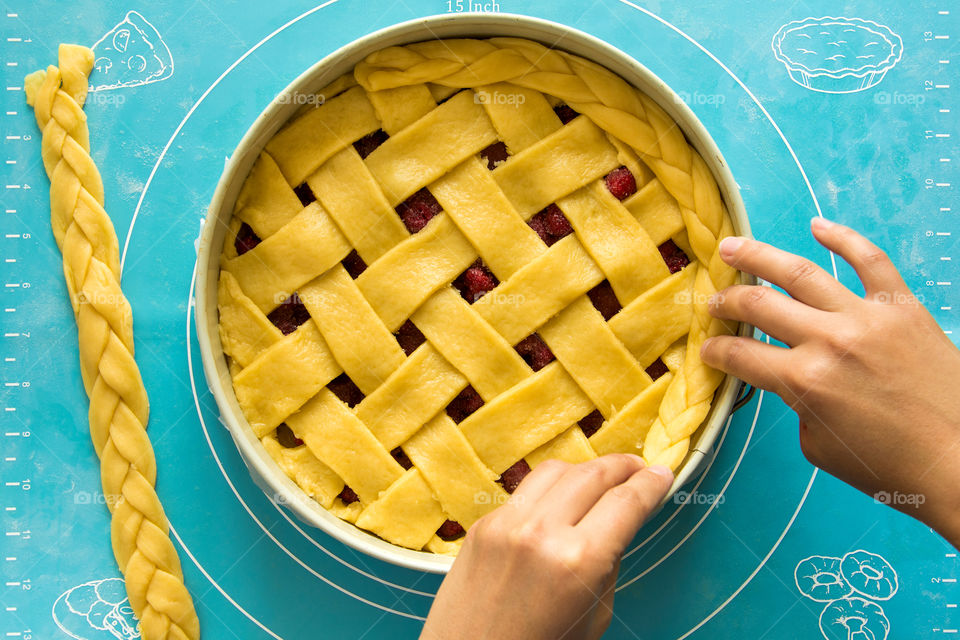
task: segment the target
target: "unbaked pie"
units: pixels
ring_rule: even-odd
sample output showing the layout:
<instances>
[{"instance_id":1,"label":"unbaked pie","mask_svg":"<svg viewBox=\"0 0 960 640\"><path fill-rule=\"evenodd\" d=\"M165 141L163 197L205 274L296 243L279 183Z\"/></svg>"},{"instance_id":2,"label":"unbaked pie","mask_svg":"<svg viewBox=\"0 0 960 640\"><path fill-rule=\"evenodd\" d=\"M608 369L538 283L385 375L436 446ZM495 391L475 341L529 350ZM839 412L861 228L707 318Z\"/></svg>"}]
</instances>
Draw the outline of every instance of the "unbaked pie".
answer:
<instances>
[{"instance_id":1,"label":"unbaked pie","mask_svg":"<svg viewBox=\"0 0 960 640\"><path fill-rule=\"evenodd\" d=\"M688 452L690 438L705 418L723 374L702 364L698 350L704 338L734 329L708 316L705 298L735 281L737 273L717 257L718 240L734 232L715 181L706 164L661 107L609 71L581 58L522 39L431 41L378 51L322 91L267 143L242 186L221 259L219 290L220 335L238 401L251 428L280 468L311 497L334 514L399 546L455 554L466 528L509 496L529 470L550 457L579 462L610 452L632 452L676 469Z\"/></svg>"}]
</instances>

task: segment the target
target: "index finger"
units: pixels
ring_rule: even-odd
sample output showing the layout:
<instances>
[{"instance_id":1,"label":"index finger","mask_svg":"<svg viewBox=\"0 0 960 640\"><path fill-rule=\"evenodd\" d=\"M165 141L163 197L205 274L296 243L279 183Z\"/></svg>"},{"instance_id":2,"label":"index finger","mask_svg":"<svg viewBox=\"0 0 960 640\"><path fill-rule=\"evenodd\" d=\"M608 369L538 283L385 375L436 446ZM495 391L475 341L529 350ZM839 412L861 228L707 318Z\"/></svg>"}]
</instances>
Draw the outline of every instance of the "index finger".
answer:
<instances>
[{"instance_id":1,"label":"index finger","mask_svg":"<svg viewBox=\"0 0 960 640\"><path fill-rule=\"evenodd\" d=\"M759 277L781 287L797 300L814 307L828 311L835 311L845 307L859 298L812 261L756 240L733 236L722 239L719 249L720 257L731 266Z\"/></svg>"},{"instance_id":2,"label":"index finger","mask_svg":"<svg viewBox=\"0 0 960 640\"><path fill-rule=\"evenodd\" d=\"M624 482L608 490L580 521L575 528L585 534L588 539L611 545L616 554L622 553L642 525L650 516L667 493L673 481L673 474L668 468L660 465L654 465L636 472Z\"/></svg>"}]
</instances>

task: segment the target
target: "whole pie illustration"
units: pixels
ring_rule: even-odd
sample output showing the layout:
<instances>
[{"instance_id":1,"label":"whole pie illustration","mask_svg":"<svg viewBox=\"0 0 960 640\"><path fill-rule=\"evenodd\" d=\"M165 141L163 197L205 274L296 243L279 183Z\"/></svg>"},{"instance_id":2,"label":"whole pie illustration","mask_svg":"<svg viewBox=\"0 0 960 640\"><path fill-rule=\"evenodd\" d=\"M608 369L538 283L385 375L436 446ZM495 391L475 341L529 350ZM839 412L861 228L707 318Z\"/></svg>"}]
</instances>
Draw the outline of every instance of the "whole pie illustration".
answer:
<instances>
[{"instance_id":1,"label":"whole pie illustration","mask_svg":"<svg viewBox=\"0 0 960 640\"><path fill-rule=\"evenodd\" d=\"M775 55L786 67L793 82L812 90L830 93L847 93L865 90L878 84L889 70L895 66L902 56L903 47L901 38L886 26L858 18L822 17L791 22L781 27L774 36L772 46Z\"/></svg>"},{"instance_id":2,"label":"whole pie illustration","mask_svg":"<svg viewBox=\"0 0 960 640\"><path fill-rule=\"evenodd\" d=\"M708 315L706 297L736 281L738 273L718 258L717 244L734 231L713 175L673 121L654 101L602 66L521 38L431 41L380 50L317 94L267 143L242 186L221 257L218 327L237 399L251 428L275 462L302 490L330 512L398 546L455 554L466 529L508 497L530 470L551 457L577 463L611 452L629 452L676 469L682 462L724 376L699 360L705 338L737 329Z\"/></svg>"}]
</instances>

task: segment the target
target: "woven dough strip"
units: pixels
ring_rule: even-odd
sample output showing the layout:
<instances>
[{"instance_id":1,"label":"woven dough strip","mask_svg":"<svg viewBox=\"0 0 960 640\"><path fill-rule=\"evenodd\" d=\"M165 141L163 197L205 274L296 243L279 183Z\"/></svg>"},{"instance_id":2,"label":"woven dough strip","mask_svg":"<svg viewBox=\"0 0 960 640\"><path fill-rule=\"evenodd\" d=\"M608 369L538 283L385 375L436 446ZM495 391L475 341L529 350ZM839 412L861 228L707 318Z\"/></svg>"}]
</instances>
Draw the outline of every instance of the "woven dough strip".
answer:
<instances>
[{"instance_id":1,"label":"woven dough strip","mask_svg":"<svg viewBox=\"0 0 960 640\"><path fill-rule=\"evenodd\" d=\"M29 75L24 81L28 104L33 107L42 134L42 159L50 181L51 221L54 235L63 256L63 269L78 328L81 369L85 390L90 399L89 420L93 444L100 459L103 490L112 515L111 535L114 554L125 579L129 601L139 621L142 639L190 640L199 638L199 624L192 600L184 584L179 558L168 534L168 523L155 489L156 469L153 450L145 430L149 413L148 400L134 356L131 308L121 289L117 235L105 210L101 177L89 153L89 136L83 106L87 91L87 78L95 62L92 50L77 45L59 45L59 67L52 66Z\"/></svg>"},{"instance_id":2,"label":"woven dough strip","mask_svg":"<svg viewBox=\"0 0 960 640\"><path fill-rule=\"evenodd\" d=\"M706 301L710 295L734 283L738 273L719 258L719 240L734 233L715 180L704 160L689 144L677 124L654 101L605 68L581 58L527 40L511 38L494 38L486 40L454 40L430 41L399 47L391 47L371 54L354 69L357 81L369 92L428 82L455 88L473 88L504 81L555 96L634 149L680 205L691 247L701 265L696 278L694 313L682 374L674 377L644 443L644 456L648 462L678 467L689 449L690 439L709 411L713 395L724 374L703 364L698 353L706 337L730 332L732 327L708 314Z\"/></svg>"}]
</instances>

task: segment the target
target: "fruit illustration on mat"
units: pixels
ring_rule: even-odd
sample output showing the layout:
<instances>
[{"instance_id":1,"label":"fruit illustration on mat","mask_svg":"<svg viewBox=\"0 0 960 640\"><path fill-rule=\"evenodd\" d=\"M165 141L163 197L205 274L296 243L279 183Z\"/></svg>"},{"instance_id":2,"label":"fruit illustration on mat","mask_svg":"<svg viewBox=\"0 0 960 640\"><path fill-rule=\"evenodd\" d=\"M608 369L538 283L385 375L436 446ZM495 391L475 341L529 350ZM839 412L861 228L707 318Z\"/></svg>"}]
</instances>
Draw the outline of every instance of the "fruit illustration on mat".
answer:
<instances>
[{"instance_id":1,"label":"fruit illustration on mat","mask_svg":"<svg viewBox=\"0 0 960 640\"><path fill-rule=\"evenodd\" d=\"M850 595L853 590L841 574L841 558L818 556L813 556L801 561L797 566L795 572L795 579L798 589L807 597L818 602L829 602Z\"/></svg>"},{"instance_id":2,"label":"fruit illustration on mat","mask_svg":"<svg viewBox=\"0 0 960 640\"><path fill-rule=\"evenodd\" d=\"M889 633L890 623L878 601L890 600L898 590L897 573L887 560L880 555L863 550L854 550L841 557L815 555L800 560L795 569L795 582L798 589L803 595L814 601L827 603L819 616L819 624L822 635L828 640L885 640Z\"/></svg>"}]
</instances>

